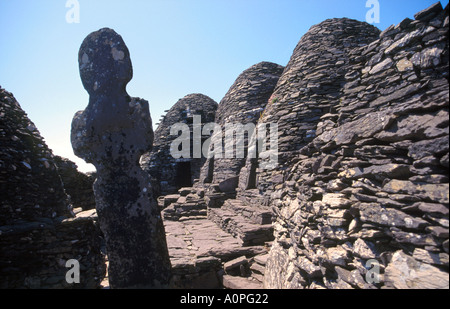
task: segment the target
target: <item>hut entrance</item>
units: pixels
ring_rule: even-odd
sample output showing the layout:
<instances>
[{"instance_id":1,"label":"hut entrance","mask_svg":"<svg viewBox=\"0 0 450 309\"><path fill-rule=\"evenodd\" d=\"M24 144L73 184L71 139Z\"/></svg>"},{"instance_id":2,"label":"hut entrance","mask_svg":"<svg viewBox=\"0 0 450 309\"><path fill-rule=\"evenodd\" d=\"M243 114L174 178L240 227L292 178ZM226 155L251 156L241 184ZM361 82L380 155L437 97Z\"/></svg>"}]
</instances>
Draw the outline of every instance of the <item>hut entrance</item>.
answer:
<instances>
[{"instance_id":1,"label":"hut entrance","mask_svg":"<svg viewBox=\"0 0 450 309\"><path fill-rule=\"evenodd\" d=\"M176 174L175 183L178 188L187 187L191 187L192 185L191 169L191 165L190 162L178 162L176 168Z\"/></svg>"}]
</instances>

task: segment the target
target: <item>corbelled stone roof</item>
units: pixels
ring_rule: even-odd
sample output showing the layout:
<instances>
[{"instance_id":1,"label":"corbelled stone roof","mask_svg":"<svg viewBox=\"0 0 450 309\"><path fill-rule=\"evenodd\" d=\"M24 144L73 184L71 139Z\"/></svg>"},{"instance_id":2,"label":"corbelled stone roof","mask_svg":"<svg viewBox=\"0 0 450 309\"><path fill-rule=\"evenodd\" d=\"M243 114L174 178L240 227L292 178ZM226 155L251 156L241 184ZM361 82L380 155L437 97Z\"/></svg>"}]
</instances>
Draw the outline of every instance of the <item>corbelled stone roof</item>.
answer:
<instances>
[{"instance_id":1,"label":"corbelled stone roof","mask_svg":"<svg viewBox=\"0 0 450 309\"><path fill-rule=\"evenodd\" d=\"M261 62L249 68L239 75L239 76L221 101L216 114L216 123L221 126L223 133L225 133L226 125L239 124L244 125L248 123L256 124L261 116L272 93L284 69L285 68L275 63L265 62ZM245 158L237 158L236 152L233 158L213 158L213 182L218 183L227 179L238 176L241 168L245 165ZM208 159L202 171L205 178L211 178L211 175L206 176L207 168L212 163ZM247 136L244 143L247 148Z\"/></svg>"},{"instance_id":2,"label":"corbelled stone roof","mask_svg":"<svg viewBox=\"0 0 450 309\"><path fill-rule=\"evenodd\" d=\"M260 120L261 123L278 123L279 138L278 142L279 160L278 173L288 166L284 164L314 136L314 131L321 116L334 111L339 104L339 100L345 83L345 76L350 68L351 57L350 50L368 44L376 39L380 32L377 28L366 23L345 18L342 19L330 19L312 27L300 40L273 93ZM260 190L266 190L271 182L272 172L268 172L266 176L260 175Z\"/></svg>"}]
</instances>

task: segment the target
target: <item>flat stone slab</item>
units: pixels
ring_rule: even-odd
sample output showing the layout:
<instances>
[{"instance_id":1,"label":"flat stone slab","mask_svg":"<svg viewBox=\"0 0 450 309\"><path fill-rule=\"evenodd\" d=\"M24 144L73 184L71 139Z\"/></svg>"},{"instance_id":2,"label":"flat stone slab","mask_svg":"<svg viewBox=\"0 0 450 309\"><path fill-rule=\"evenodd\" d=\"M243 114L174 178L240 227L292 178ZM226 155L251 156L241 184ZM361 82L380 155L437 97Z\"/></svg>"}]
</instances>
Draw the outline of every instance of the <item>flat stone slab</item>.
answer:
<instances>
[{"instance_id":1,"label":"flat stone slab","mask_svg":"<svg viewBox=\"0 0 450 309\"><path fill-rule=\"evenodd\" d=\"M267 260L269 256L269 254L265 254L263 255L259 255L254 257L255 262L261 265L265 266L267 262Z\"/></svg>"},{"instance_id":2,"label":"flat stone slab","mask_svg":"<svg viewBox=\"0 0 450 309\"><path fill-rule=\"evenodd\" d=\"M223 262L245 255L250 256L267 253L267 249L263 246L243 247L242 242L222 230L213 222L205 218L203 219L180 221L175 221L165 220L164 222L169 253L174 272L181 272L185 273L190 271L194 272L199 259L207 257L214 257L218 258Z\"/></svg>"},{"instance_id":3,"label":"flat stone slab","mask_svg":"<svg viewBox=\"0 0 450 309\"><path fill-rule=\"evenodd\" d=\"M224 264L224 268L225 272L227 272L231 270L244 264L248 264L248 261L246 257L244 256L238 258L227 262Z\"/></svg>"},{"instance_id":4,"label":"flat stone slab","mask_svg":"<svg viewBox=\"0 0 450 309\"><path fill-rule=\"evenodd\" d=\"M223 278L223 286L228 289L248 289L252 290L259 289L263 289L263 284L258 281L251 278L247 278L234 276L224 275Z\"/></svg>"}]
</instances>

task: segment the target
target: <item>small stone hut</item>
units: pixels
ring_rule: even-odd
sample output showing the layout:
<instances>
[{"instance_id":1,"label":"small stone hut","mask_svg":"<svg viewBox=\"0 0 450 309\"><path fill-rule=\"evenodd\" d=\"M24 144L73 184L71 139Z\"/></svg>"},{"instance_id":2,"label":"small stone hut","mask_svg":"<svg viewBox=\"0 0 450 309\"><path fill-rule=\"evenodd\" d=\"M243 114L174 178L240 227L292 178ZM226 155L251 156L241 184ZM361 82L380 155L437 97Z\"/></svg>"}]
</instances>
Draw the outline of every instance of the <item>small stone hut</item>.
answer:
<instances>
[{"instance_id":1,"label":"small stone hut","mask_svg":"<svg viewBox=\"0 0 450 309\"><path fill-rule=\"evenodd\" d=\"M179 100L166 114L161 121L159 126L155 132L155 138L152 151L141 158L141 166L151 175L154 188L156 195L164 195L174 193L180 188L192 186L195 179L198 179L200 175L200 170L205 161L205 157L198 158L193 156L193 152L194 142L202 144L209 136L202 136L200 140L194 140L193 131L194 116L200 116L202 124L214 122L218 104L213 100L207 96L202 94L190 94ZM178 123L188 124L190 134L190 157L174 158L170 151L171 145L180 135L170 135L172 126Z\"/></svg>"}]
</instances>

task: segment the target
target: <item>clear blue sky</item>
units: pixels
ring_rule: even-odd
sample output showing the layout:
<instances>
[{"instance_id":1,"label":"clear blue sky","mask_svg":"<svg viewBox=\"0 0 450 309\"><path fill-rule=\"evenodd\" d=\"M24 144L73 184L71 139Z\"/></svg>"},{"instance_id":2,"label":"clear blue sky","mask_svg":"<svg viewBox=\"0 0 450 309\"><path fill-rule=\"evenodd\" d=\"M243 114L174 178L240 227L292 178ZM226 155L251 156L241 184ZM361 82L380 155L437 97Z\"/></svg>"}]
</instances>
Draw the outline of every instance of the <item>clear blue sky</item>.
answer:
<instances>
[{"instance_id":1,"label":"clear blue sky","mask_svg":"<svg viewBox=\"0 0 450 309\"><path fill-rule=\"evenodd\" d=\"M66 7L67 0L0 0L0 27L1 31L0 60L0 86L13 93L30 118L36 125L54 153L72 159L85 171L91 168L74 156L70 143L70 126L74 113L87 107L88 97L79 78L77 54L82 41L90 33L104 27L114 28L123 37L130 51L134 70L134 76L127 89L131 96L142 97L149 101L153 122L157 123L161 115L181 98L190 93L204 93L219 102L240 73L252 65L262 61L270 61L286 66L297 43L310 27L328 18L345 17L365 21L367 11L366 0L159 0L78 0L80 7L80 23L66 23L66 13L71 9ZM382 30L401 21L436 2L437 0L380 0L380 23L375 25ZM445 8L449 0L441 1Z\"/></svg>"}]
</instances>

